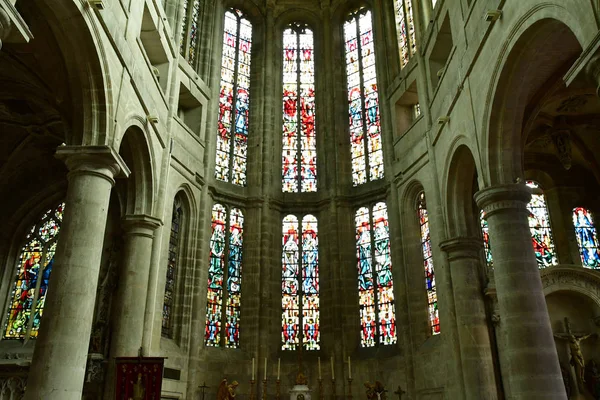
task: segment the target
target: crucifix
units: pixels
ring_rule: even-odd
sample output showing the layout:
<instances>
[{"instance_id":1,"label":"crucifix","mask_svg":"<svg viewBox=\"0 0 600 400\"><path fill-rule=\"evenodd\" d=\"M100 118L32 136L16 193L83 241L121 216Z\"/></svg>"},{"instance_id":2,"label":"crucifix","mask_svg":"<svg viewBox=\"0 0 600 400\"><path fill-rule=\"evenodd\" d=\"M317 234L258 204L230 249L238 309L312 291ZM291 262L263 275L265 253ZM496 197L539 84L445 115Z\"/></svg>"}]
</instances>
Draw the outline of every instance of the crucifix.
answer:
<instances>
[{"instance_id":1,"label":"crucifix","mask_svg":"<svg viewBox=\"0 0 600 400\"><path fill-rule=\"evenodd\" d=\"M204 381L203 384L197 388L201 389L202 400L205 400L205 391L208 387L209 388L205 383Z\"/></svg>"},{"instance_id":2,"label":"crucifix","mask_svg":"<svg viewBox=\"0 0 600 400\"><path fill-rule=\"evenodd\" d=\"M558 334L554 334L555 338L568 341L569 348L571 357L570 362L575 368L577 381L581 393L585 382L584 376L585 368L585 361L581 349L580 342L598 334L594 333L588 334L574 334L571 329L570 323L567 317L564 318L565 323L566 333Z\"/></svg>"},{"instance_id":3,"label":"crucifix","mask_svg":"<svg viewBox=\"0 0 600 400\"><path fill-rule=\"evenodd\" d=\"M399 400L402 400L402 395L406 393L406 392L401 389L401 386L398 386L397 390L393 393L397 395Z\"/></svg>"}]
</instances>

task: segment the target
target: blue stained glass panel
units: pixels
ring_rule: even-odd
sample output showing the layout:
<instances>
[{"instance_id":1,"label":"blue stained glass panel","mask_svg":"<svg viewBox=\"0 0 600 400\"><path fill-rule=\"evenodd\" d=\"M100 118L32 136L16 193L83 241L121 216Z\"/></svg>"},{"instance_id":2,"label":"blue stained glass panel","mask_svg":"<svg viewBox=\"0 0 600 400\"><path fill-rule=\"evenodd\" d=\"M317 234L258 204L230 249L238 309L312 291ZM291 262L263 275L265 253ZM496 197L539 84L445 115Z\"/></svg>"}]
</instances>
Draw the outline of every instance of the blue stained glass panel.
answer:
<instances>
[{"instance_id":1,"label":"blue stained glass panel","mask_svg":"<svg viewBox=\"0 0 600 400\"><path fill-rule=\"evenodd\" d=\"M437 292L431 245L428 214L424 192L420 192L418 199L418 214L421 238L421 243L423 258L425 274L426 287L430 327L432 335L440 334L440 327Z\"/></svg>"},{"instance_id":2,"label":"blue stained glass panel","mask_svg":"<svg viewBox=\"0 0 600 400\"><path fill-rule=\"evenodd\" d=\"M587 268L596 269L600 268L600 252L598 244L598 239L593 217L591 212L587 209L582 207L577 207L573 209L573 222L581 257L582 265Z\"/></svg>"}]
</instances>

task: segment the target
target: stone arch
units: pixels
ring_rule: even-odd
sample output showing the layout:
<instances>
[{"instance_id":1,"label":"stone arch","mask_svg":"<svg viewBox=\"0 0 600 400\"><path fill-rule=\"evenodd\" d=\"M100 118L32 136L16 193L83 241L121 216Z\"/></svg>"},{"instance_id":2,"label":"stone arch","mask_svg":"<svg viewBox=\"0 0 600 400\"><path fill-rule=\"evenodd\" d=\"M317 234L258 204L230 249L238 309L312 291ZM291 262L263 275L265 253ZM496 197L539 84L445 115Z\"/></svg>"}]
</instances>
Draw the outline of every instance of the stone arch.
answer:
<instances>
[{"instance_id":1,"label":"stone arch","mask_svg":"<svg viewBox=\"0 0 600 400\"><path fill-rule=\"evenodd\" d=\"M544 3L532 8L515 24L501 47L500 54L493 73L486 103L489 104L484 113L484 135L482 139L482 158L487 160L488 169L483 179L489 184L513 183L515 179L523 177L523 150L525 138L522 127L527 105L536 96L546 81L561 69L566 69L581 52L581 44L591 37L590 33L583 30L579 17L587 19L587 16L577 16L567 6ZM588 26L596 26L593 22Z\"/></svg>"},{"instance_id":2,"label":"stone arch","mask_svg":"<svg viewBox=\"0 0 600 400\"><path fill-rule=\"evenodd\" d=\"M122 215L136 215L141 214L152 215L154 211L154 178L151 149L147 137L147 132L136 124L131 126L126 130L120 145L119 153L131 170L131 174L126 181L118 181L117 186L121 199Z\"/></svg>"},{"instance_id":3,"label":"stone arch","mask_svg":"<svg viewBox=\"0 0 600 400\"><path fill-rule=\"evenodd\" d=\"M469 237L479 237L478 229L479 223L479 214L473 198L477 186L476 177L478 176L475 160L469 146L464 143L459 137L455 142L455 150L450 152L450 156L448 159L446 169L448 173L444 188L445 207L449 237L456 237L460 236Z\"/></svg>"},{"instance_id":4,"label":"stone arch","mask_svg":"<svg viewBox=\"0 0 600 400\"><path fill-rule=\"evenodd\" d=\"M83 2L64 1L66 2L51 2L35 5L47 20L56 38L62 53L70 80L72 84L70 94L73 100L72 104L74 109L70 134L66 139L67 144L76 145L85 145L106 144L110 133L110 126L109 122L113 113L111 95L109 90L111 78L106 55L102 45L101 33L94 12L94 8Z\"/></svg>"}]
</instances>

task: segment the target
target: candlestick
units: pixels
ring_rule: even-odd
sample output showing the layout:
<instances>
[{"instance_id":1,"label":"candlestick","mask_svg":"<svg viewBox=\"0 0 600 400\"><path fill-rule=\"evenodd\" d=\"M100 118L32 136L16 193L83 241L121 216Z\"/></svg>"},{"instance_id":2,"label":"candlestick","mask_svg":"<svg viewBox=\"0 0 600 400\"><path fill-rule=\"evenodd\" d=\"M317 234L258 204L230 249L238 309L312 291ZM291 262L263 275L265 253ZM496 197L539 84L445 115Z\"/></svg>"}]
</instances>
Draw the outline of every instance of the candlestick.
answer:
<instances>
[{"instance_id":1,"label":"candlestick","mask_svg":"<svg viewBox=\"0 0 600 400\"><path fill-rule=\"evenodd\" d=\"M331 399L333 400L337 400L336 397L336 389L335 380L336 379L332 378L332 392Z\"/></svg>"},{"instance_id":2,"label":"candlestick","mask_svg":"<svg viewBox=\"0 0 600 400\"><path fill-rule=\"evenodd\" d=\"M250 382L250 400L255 400L256 397L255 396L254 387L255 381L253 378Z\"/></svg>"},{"instance_id":3,"label":"candlestick","mask_svg":"<svg viewBox=\"0 0 600 400\"><path fill-rule=\"evenodd\" d=\"M267 398L267 380L265 375L265 379L263 381L263 389L262 400L266 400Z\"/></svg>"},{"instance_id":4,"label":"candlestick","mask_svg":"<svg viewBox=\"0 0 600 400\"><path fill-rule=\"evenodd\" d=\"M332 380L335 380L334 367L334 358L332 355L330 358L331 370Z\"/></svg>"},{"instance_id":5,"label":"candlestick","mask_svg":"<svg viewBox=\"0 0 600 400\"><path fill-rule=\"evenodd\" d=\"M349 355L348 358L348 379L350 380L352 379L351 366L351 359Z\"/></svg>"},{"instance_id":6,"label":"candlestick","mask_svg":"<svg viewBox=\"0 0 600 400\"><path fill-rule=\"evenodd\" d=\"M318 359L318 379L320 380L322 379L321 370L321 361L319 356Z\"/></svg>"},{"instance_id":7,"label":"candlestick","mask_svg":"<svg viewBox=\"0 0 600 400\"><path fill-rule=\"evenodd\" d=\"M352 383L353 379L352 378L348 378L348 394L347 399L350 400L352 399Z\"/></svg>"},{"instance_id":8,"label":"candlestick","mask_svg":"<svg viewBox=\"0 0 600 400\"><path fill-rule=\"evenodd\" d=\"M264 380L268 379L267 378L267 359L265 356L264 371Z\"/></svg>"},{"instance_id":9,"label":"candlestick","mask_svg":"<svg viewBox=\"0 0 600 400\"><path fill-rule=\"evenodd\" d=\"M252 377L251 380L254 381L255 379L255 359L253 356L252 361L252 375L251 373Z\"/></svg>"},{"instance_id":10,"label":"candlestick","mask_svg":"<svg viewBox=\"0 0 600 400\"><path fill-rule=\"evenodd\" d=\"M278 358L277 376L277 381L281 380L280 379L280 358Z\"/></svg>"},{"instance_id":11,"label":"candlestick","mask_svg":"<svg viewBox=\"0 0 600 400\"><path fill-rule=\"evenodd\" d=\"M319 382L319 400L324 400L323 397L323 386L321 377L320 376L318 380Z\"/></svg>"},{"instance_id":12,"label":"candlestick","mask_svg":"<svg viewBox=\"0 0 600 400\"><path fill-rule=\"evenodd\" d=\"M280 381L278 378L276 381L276 400L280 400Z\"/></svg>"}]
</instances>

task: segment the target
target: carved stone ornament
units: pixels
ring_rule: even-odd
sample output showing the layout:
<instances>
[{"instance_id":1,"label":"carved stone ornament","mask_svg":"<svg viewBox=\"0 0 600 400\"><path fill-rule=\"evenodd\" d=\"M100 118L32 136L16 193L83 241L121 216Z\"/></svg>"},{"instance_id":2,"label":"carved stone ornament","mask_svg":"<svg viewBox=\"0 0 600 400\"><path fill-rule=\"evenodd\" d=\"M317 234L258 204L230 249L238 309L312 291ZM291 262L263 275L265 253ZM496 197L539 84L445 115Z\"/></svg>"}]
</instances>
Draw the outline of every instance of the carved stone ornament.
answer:
<instances>
[{"instance_id":1,"label":"carved stone ornament","mask_svg":"<svg viewBox=\"0 0 600 400\"><path fill-rule=\"evenodd\" d=\"M600 305L600 277L597 276L597 272L578 266L559 266L545 269L540 271L544 293L546 296L554 292L563 290L576 292L584 295L592 299L595 303Z\"/></svg>"}]
</instances>

